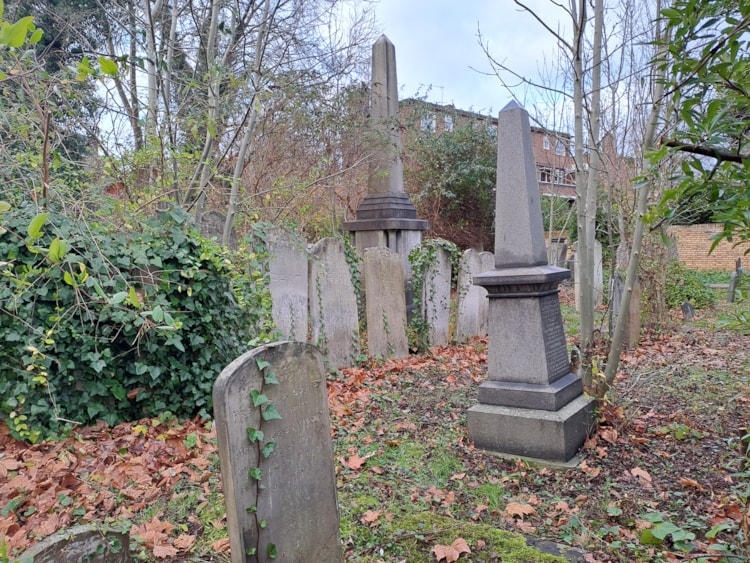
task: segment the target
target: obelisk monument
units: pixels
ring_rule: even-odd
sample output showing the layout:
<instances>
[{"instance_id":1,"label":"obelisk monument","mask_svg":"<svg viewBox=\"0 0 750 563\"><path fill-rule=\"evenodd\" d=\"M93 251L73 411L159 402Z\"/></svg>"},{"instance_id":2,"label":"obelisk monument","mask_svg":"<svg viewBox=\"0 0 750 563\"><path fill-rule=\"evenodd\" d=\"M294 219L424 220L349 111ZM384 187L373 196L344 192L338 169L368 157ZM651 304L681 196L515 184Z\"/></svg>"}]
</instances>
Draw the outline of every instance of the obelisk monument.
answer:
<instances>
[{"instance_id":1,"label":"obelisk monument","mask_svg":"<svg viewBox=\"0 0 750 563\"><path fill-rule=\"evenodd\" d=\"M409 252L421 242L421 232L429 228L427 221L417 219L415 208L404 191L401 152L402 147L399 123L399 113L395 47L386 36L382 35L372 47L372 75L370 97L370 118L376 134L372 144L368 178L368 193L356 210L355 220L344 223L343 229L354 233L356 245L361 254L368 247L386 247L401 255L408 279L410 270L408 260Z\"/></svg>"},{"instance_id":2,"label":"obelisk monument","mask_svg":"<svg viewBox=\"0 0 750 563\"><path fill-rule=\"evenodd\" d=\"M468 410L469 436L477 447L496 452L554 462L569 462L583 444L593 424L593 404L584 394L581 379L570 370L558 293L558 285L570 275L569 270L549 265L545 245L540 200L528 113L512 101L499 113L495 237L495 269L474 277L474 284L487 288L489 301L488 380L479 386L478 404Z\"/></svg>"}]
</instances>

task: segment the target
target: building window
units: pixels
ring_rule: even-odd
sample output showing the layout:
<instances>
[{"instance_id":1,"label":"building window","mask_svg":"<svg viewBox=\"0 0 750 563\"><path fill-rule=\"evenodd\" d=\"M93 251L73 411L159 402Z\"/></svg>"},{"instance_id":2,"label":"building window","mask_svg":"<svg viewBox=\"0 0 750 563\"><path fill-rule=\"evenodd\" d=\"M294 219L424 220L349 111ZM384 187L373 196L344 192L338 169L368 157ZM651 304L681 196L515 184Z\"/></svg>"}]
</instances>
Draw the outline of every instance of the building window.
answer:
<instances>
[{"instance_id":1,"label":"building window","mask_svg":"<svg viewBox=\"0 0 750 563\"><path fill-rule=\"evenodd\" d=\"M559 169L555 169L555 183L558 184L563 184L565 176L564 175L564 171L565 170L557 168Z\"/></svg>"},{"instance_id":2,"label":"building window","mask_svg":"<svg viewBox=\"0 0 750 563\"><path fill-rule=\"evenodd\" d=\"M444 119L445 131L449 132L453 130L453 117L449 115L445 115Z\"/></svg>"},{"instance_id":3,"label":"building window","mask_svg":"<svg viewBox=\"0 0 750 563\"><path fill-rule=\"evenodd\" d=\"M555 151L556 155L561 156L565 155L565 148L564 144L561 139L560 141L559 138L556 142L556 147Z\"/></svg>"},{"instance_id":4,"label":"building window","mask_svg":"<svg viewBox=\"0 0 750 563\"><path fill-rule=\"evenodd\" d=\"M552 172L551 168L545 167L539 167L539 183L551 183Z\"/></svg>"},{"instance_id":5,"label":"building window","mask_svg":"<svg viewBox=\"0 0 750 563\"><path fill-rule=\"evenodd\" d=\"M434 114L425 114L421 120L421 131L435 131L436 119Z\"/></svg>"},{"instance_id":6,"label":"building window","mask_svg":"<svg viewBox=\"0 0 750 563\"><path fill-rule=\"evenodd\" d=\"M549 136L545 136L543 142L543 146L544 150L550 150L550 140Z\"/></svg>"}]
</instances>

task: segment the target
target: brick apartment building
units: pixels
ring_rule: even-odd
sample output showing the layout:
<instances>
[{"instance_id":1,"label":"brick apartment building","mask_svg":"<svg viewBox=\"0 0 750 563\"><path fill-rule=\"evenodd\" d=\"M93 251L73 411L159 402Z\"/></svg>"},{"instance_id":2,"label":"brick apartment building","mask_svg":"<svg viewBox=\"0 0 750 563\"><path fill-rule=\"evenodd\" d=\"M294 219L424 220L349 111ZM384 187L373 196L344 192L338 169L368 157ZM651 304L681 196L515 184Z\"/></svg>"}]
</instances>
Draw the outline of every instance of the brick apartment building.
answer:
<instances>
[{"instance_id":1,"label":"brick apartment building","mask_svg":"<svg viewBox=\"0 0 750 563\"><path fill-rule=\"evenodd\" d=\"M531 135L536 164L540 193L544 195L563 198L571 201L575 199L575 164L573 156L573 140L571 135L532 126ZM456 108L452 105L443 105L411 99L400 101L401 122L407 127L418 127L423 131L433 131L437 133L453 130L456 126L470 122L478 123L487 128L490 133L497 136L497 116L489 116Z\"/></svg>"}]
</instances>

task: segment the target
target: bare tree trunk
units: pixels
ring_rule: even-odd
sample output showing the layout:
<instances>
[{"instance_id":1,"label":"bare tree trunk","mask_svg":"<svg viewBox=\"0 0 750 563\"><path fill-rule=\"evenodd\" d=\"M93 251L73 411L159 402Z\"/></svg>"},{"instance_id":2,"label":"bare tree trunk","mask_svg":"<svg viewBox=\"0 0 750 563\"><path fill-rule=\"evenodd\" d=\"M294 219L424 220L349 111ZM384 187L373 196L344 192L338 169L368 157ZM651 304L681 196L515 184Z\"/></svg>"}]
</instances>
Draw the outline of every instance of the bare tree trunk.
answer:
<instances>
[{"instance_id":1,"label":"bare tree trunk","mask_svg":"<svg viewBox=\"0 0 750 563\"><path fill-rule=\"evenodd\" d=\"M637 282L640 265L641 252L644 233L644 217L647 211L650 188L648 184L644 184L639 189L636 205L635 225L630 257L625 280L625 289L623 293L619 310L623 313L618 317L611 343L609 355L605 371L605 383L607 387L611 386L615 378L624 344L626 331L628 323L628 315L624 313L629 310L633 292ZM648 124L643 142L643 152L653 149L662 106L664 90L663 86L666 69L665 65L660 66L655 63L652 81L652 105ZM656 57L658 61L667 50L668 30L662 34L661 22L657 20L655 35L656 42L660 45ZM661 0L658 0L656 14L661 12ZM647 163L646 170L647 175L651 167L651 163Z\"/></svg>"},{"instance_id":2,"label":"bare tree trunk","mask_svg":"<svg viewBox=\"0 0 750 563\"><path fill-rule=\"evenodd\" d=\"M257 38L254 56L253 83L254 93L249 111L251 112L250 116L235 164L233 172L230 195L222 239L222 245L228 246L239 200L239 190L242 180L242 174L249 149L251 145L259 112L256 103L259 86L259 79L262 68L263 54L265 52L271 15L270 0L265 0L263 18Z\"/></svg>"}]
</instances>

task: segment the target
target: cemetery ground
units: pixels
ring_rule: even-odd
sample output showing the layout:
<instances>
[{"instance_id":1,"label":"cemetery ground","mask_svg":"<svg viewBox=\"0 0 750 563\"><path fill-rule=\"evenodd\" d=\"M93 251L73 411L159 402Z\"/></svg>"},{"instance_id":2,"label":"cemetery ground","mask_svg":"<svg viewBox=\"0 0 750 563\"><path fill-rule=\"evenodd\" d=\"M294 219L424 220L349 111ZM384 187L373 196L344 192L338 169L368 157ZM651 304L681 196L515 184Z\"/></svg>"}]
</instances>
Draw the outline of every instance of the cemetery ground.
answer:
<instances>
[{"instance_id":1,"label":"cemetery ground","mask_svg":"<svg viewBox=\"0 0 750 563\"><path fill-rule=\"evenodd\" d=\"M466 409L476 402L476 387L486 376L486 341L476 340L465 346L442 347L401 360L373 361L328 377L337 485L345 559L352 562L487 561L521 561L564 560L527 549L523 536L573 546L567 557L583 561L740 561L750 556L748 500L747 445L743 440L750 406L750 349L747 336L720 326L727 303L685 322L675 316L671 325L645 335L638 347L625 354L613 401L599 403L597 432L585 444L578 467L556 469L494 456L473 448L466 435ZM81 523L103 523L131 532L131 548L138 560L229 562L215 433L210 422L198 420L180 422L167 415L110 428L103 425L80 429L61 441L34 445L17 442L0 426L0 531L9 551L0 550L0 561L9 561L33 543L59 529Z\"/></svg>"}]
</instances>

